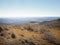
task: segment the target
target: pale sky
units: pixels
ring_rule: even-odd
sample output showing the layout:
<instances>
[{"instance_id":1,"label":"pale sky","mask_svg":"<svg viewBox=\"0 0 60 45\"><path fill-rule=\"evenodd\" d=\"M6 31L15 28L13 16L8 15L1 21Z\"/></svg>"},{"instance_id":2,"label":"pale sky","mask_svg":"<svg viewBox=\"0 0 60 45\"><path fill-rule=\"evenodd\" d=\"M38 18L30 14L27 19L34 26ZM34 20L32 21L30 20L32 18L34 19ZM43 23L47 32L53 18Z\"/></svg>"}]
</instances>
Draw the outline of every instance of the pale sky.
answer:
<instances>
[{"instance_id":1,"label":"pale sky","mask_svg":"<svg viewBox=\"0 0 60 45\"><path fill-rule=\"evenodd\" d=\"M50 16L55 17L53 16L57 17L60 17L60 0L0 0L0 17L49 17Z\"/></svg>"}]
</instances>

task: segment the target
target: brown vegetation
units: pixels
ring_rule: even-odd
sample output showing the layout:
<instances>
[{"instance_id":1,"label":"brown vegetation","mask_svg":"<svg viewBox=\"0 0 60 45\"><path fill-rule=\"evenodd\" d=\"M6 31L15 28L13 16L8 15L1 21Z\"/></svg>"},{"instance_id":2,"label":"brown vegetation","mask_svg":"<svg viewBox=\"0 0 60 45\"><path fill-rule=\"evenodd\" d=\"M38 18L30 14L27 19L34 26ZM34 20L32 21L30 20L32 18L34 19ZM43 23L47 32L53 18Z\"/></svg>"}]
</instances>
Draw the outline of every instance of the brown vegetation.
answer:
<instances>
[{"instance_id":1,"label":"brown vegetation","mask_svg":"<svg viewBox=\"0 0 60 45\"><path fill-rule=\"evenodd\" d=\"M42 23L36 22L35 24L35 22L23 24L18 24L20 25L16 24L12 25L8 24L3 24L1 25L0 23L0 45L60 45L60 19L56 20L50 21L48 23L48 21L44 23L43 21Z\"/></svg>"}]
</instances>

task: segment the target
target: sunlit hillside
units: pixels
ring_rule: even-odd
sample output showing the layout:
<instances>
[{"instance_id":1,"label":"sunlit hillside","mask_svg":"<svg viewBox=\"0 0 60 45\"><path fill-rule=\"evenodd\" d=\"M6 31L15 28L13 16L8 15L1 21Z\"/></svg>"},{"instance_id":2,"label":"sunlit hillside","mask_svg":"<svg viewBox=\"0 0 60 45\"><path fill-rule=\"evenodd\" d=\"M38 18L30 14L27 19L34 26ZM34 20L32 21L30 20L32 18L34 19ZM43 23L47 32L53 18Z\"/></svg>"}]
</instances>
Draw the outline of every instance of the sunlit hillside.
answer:
<instances>
[{"instance_id":1,"label":"sunlit hillside","mask_svg":"<svg viewBox=\"0 0 60 45\"><path fill-rule=\"evenodd\" d=\"M47 21L41 22L35 22L33 21L28 23L20 24L0 24L0 45L60 45L60 19L56 19L56 20Z\"/></svg>"}]
</instances>

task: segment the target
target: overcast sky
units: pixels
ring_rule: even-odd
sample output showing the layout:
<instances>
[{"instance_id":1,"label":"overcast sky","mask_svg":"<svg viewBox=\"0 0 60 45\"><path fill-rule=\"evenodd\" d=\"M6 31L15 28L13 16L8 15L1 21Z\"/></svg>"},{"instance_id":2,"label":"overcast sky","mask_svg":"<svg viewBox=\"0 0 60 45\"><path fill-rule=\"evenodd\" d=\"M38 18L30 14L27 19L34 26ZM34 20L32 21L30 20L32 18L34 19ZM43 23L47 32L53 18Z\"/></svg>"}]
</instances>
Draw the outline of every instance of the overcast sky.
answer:
<instances>
[{"instance_id":1,"label":"overcast sky","mask_svg":"<svg viewBox=\"0 0 60 45\"><path fill-rule=\"evenodd\" d=\"M42 17L46 16L45 17L52 16L55 17L53 16L58 16L56 17L60 16L60 0L0 0L0 17Z\"/></svg>"}]
</instances>

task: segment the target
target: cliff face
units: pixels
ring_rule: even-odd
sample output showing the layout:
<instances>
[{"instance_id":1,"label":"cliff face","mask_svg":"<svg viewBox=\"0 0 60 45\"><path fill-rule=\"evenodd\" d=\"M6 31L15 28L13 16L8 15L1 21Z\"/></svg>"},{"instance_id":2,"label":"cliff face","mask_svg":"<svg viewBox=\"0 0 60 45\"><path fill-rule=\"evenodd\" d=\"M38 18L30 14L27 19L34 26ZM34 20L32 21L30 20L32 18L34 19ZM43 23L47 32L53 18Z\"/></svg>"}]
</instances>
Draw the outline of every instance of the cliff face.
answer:
<instances>
[{"instance_id":1,"label":"cliff face","mask_svg":"<svg viewBox=\"0 0 60 45\"><path fill-rule=\"evenodd\" d=\"M0 45L60 45L60 20L58 19L59 20L48 21L40 23L38 22L33 22L22 24L11 24L13 25L9 24L0 24Z\"/></svg>"}]
</instances>

